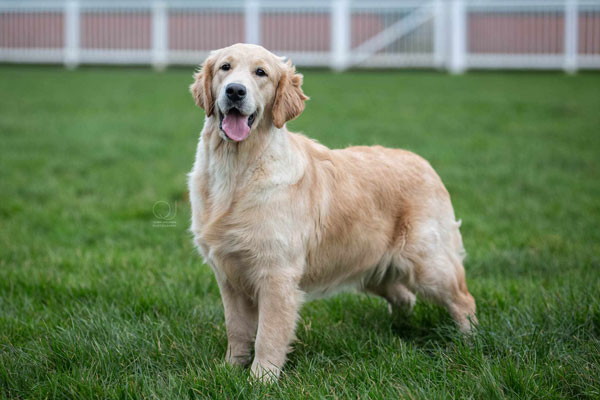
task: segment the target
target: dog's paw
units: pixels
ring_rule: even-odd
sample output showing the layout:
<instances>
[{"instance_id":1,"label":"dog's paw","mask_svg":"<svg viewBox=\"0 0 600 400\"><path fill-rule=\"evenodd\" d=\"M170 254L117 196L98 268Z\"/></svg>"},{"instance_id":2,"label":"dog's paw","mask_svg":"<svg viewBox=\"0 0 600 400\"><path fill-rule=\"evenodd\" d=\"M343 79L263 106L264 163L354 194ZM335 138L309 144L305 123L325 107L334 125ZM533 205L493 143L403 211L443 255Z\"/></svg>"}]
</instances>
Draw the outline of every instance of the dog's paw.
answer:
<instances>
[{"instance_id":1,"label":"dog's paw","mask_svg":"<svg viewBox=\"0 0 600 400\"><path fill-rule=\"evenodd\" d=\"M235 355L228 351L225 357L225 359L228 364L233 366L246 367L250 364L252 360L252 356L249 354Z\"/></svg>"},{"instance_id":2,"label":"dog's paw","mask_svg":"<svg viewBox=\"0 0 600 400\"><path fill-rule=\"evenodd\" d=\"M265 384L271 384L276 382L281 372L280 368L279 368L274 365L266 363L264 364L255 359L252 365L251 370L251 375L254 380L257 380Z\"/></svg>"}]
</instances>

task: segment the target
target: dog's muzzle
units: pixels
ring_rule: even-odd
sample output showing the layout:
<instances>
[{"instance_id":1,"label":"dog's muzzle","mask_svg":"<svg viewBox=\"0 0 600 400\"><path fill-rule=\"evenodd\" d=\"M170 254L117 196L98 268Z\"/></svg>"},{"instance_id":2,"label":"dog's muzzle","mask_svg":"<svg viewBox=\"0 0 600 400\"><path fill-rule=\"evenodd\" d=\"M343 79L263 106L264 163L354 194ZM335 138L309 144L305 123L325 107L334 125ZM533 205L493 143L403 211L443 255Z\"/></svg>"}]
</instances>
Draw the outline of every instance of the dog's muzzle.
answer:
<instances>
[{"instance_id":1,"label":"dog's muzzle","mask_svg":"<svg viewBox=\"0 0 600 400\"><path fill-rule=\"evenodd\" d=\"M240 83L230 83L225 86L220 102L218 103L219 107L220 128L225 134L226 138L238 142L245 140L248 136L257 115L257 110L254 108L252 100L247 96L248 92L246 86Z\"/></svg>"}]
</instances>

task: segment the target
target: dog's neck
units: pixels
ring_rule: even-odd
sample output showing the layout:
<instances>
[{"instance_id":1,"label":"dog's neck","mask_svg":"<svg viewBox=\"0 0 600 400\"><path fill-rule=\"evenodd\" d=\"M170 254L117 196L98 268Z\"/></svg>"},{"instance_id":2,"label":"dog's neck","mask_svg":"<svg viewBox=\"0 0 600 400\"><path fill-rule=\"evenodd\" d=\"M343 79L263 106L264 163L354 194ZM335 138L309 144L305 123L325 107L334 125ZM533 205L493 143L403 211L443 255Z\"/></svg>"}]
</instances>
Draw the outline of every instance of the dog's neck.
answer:
<instances>
[{"instance_id":1,"label":"dog's neck","mask_svg":"<svg viewBox=\"0 0 600 400\"><path fill-rule=\"evenodd\" d=\"M198 181L199 194L206 210L210 210L206 217L212 220L217 220L231 209L234 198L241 198L243 192L262 192L272 190L282 186L294 184L300 180L304 173L306 161L296 147L293 134L288 132L285 127L278 129L271 123L260 124L253 129L247 139L241 142L227 141L220 136L218 123L214 117L206 118L204 127L201 134L191 178Z\"/></svg>"},{"instance_id":2,"label":"dog's neck","mask_svg":"<svg viewBox=\"0 0 600 400\"><path fill-rule=\"evenodd\" d=\"M197 152L195 169L206 175L208 185L214 188L226 186L231 190L244 186L249 180L257 178L256 174L260 174L260 178L267 180L274 178L279 182L283 177L285 181L291 181L301 176L301 171L291 171L289 165L303 165L304 163L293 162L292 158L298 158L298 152L294 150L294 145L290 134L285 127L280 129L275 127L270 119L263 119L250 133L247 139L241 142L236 142L224 139L221 134L217 118L213 116L206 119ZM265 169L263 160L269 159L269 170Z\"/></svg>"}]
</instances>

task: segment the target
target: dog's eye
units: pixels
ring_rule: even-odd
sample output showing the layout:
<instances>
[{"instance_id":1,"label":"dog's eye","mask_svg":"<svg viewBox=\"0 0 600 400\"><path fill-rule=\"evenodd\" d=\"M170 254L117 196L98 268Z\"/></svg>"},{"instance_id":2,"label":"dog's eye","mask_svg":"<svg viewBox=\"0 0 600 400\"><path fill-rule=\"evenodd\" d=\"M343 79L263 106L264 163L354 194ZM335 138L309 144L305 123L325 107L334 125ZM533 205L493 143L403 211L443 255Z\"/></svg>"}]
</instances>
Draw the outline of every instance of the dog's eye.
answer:
<instances>
[{"instance_id":1,"label":"dog's eye","mask_svg":"<svg viewBox=\"0 0 600 400\"><path fill-rule=\"evenodd\" d=\"M226 71L227 71L231 69L231 65L228 63L223 64L220 68L221 70Z\"/></svg>"},{"instance_id":2,"label":"dog's eye","mask_svg":"<svg viewBox=\"0 0 600 400\"><path fill-rule=\"evenodd\" d=\"M255 72L257 76L267 76L266 72L263 69L259 68Z\"/></svg>"}]
</instances>

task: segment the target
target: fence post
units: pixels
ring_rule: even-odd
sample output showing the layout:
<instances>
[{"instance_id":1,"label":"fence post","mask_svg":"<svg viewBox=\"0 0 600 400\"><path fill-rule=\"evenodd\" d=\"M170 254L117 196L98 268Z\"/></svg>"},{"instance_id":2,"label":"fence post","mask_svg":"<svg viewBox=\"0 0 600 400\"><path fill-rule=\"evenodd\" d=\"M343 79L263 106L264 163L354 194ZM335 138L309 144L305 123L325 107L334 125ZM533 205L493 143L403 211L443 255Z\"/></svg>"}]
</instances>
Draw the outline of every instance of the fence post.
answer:
<instances>
[{"instance_id":1,"label":"fence post","mask_svg":"<svg viewBox=\"0 0 600 400\"><path fill-rule=\"evenodd\" d=\"M452 0L451 4L450 21L451 25L450 42L450 58L449 69L452 74L462 74L466 69L466 13L465 0Z\"/></svg>"},{"instance_id":2,"label":"fence post","mask_svg":"<svg viewBox=\"0 0 600 400\"><path fill-rule=\"evenodd\" d=\"M341 71L348 67L348 59L350 47L350 26L351 22L350 15L350 10L348 0L335 0L332 2L331 17L331 67L335 70Z\"/></svg>"},{"instance_id":3,"label":"fence post","mask_svg":"<svg viewBox=\"0 0 600 400\"><path fill-rule=\"evenodd\" d=\"M443 0L434 0L432 12L433 14L433 36L434 64L436 68L443 68L446 56L446 50L447 40L446 42L447 32L446 26L447 14Z\"/></svg>"},{"instance_id":4,"label":"fence post","mask_svg":"<svg viewBox=\"0 0 600 400\"><path fill-rule=\"evenodd\" d=\"M152 9L152 65L157 70L163 70L166 68L168 61L168 16L166 3L162 1L154 1Z\"/></svg>"},{"instance_id":5,"label":"fence post","mask_svg":"<svg viewBox=\"0 0 600 400\"><path fill-rule=\"evenodd\" d=\"M245 0L245 42L253 44L260 44L260 36L261 32L260 21L260 5L258 1L254 0Z\"/></svg>"},{"instance_id":6,"label":"fence post","mask_svg":"<svg viewBox=\"0 0 600 400\"><path fill-rule=\"evenodd\" d=\"M77 67L79 63L80 26L80 5L78 0L71 0L65 3L65 12L64 17L65 21L64 26L64 63L67 68L72 69Z\"/></svg>"},{"instance_id":7,"label":"fence post","mask_svg":"<svg viewBox=\"0 0 600 400\"><path fill-rule=\"evenodd\" d=\"M577 0L565 0L564 21L564 67L565 72L572 74L576 73L577 69L578 45L578 9Z\"/></svg>"}]
</instances>

